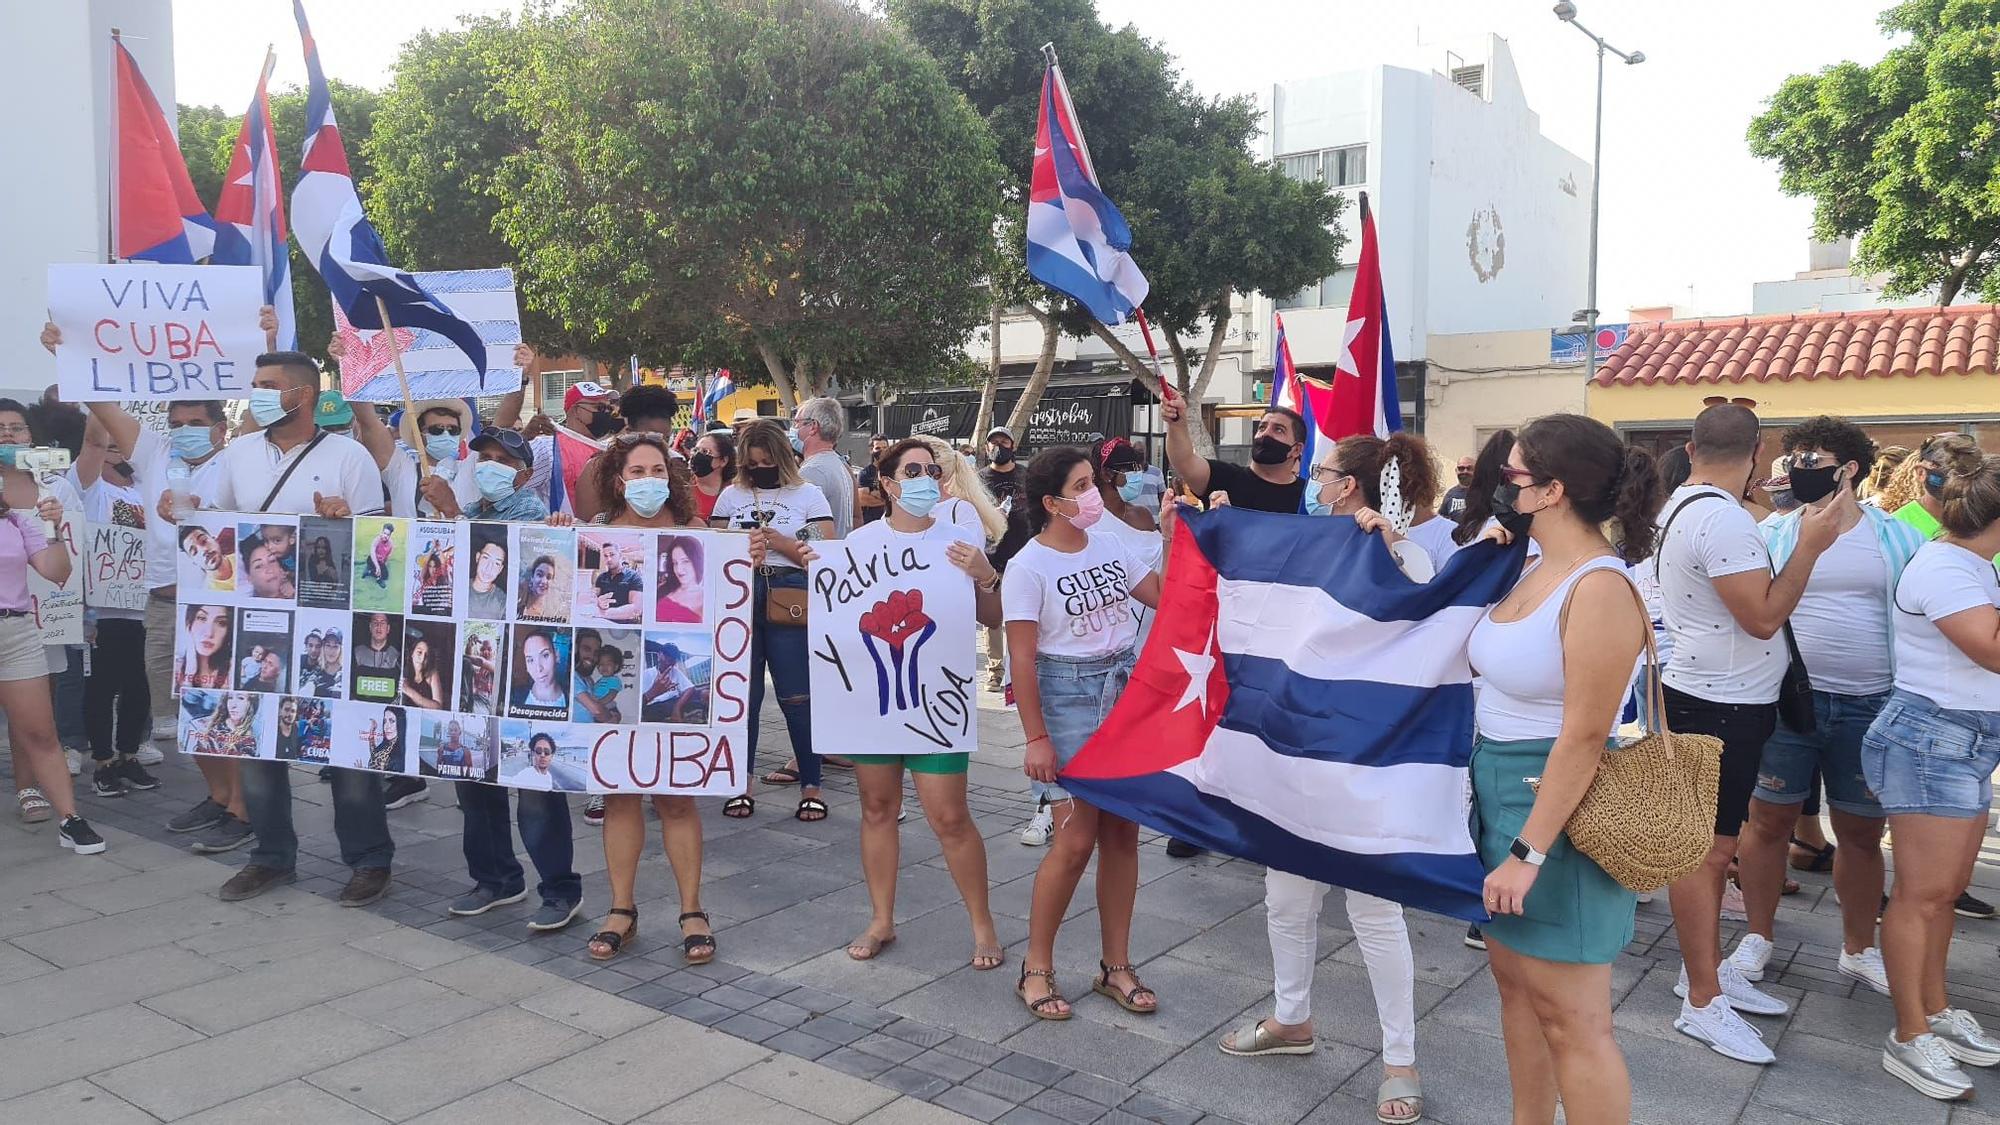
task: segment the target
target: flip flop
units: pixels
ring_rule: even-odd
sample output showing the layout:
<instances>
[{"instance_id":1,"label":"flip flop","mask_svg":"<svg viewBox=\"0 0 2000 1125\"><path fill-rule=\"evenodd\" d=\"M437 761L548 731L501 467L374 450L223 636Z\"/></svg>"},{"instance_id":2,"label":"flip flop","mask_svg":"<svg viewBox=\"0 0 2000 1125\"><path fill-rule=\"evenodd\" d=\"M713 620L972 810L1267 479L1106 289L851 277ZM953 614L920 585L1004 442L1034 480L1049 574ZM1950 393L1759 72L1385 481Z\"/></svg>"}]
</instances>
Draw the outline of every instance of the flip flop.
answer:
<instances>
[{"instance_id":1,"label":"flip flop","mask_svg":"<svg viewBox=\"0 0 2000 1125\"><path fill-rule=\"evenodd\" d=\"M733 819L746 819L752 816L755 810L755 798L745 795L739 795L726 801L722 811L724 816Z\"/></svg>"},{"instance_id":2,"label":"flip flop","mask_svg":"<svg viewBox=\"0 0 2000 1125\"><path fill-rule=\"evenodd\" d=\"M781 767L762 776L760 780L767 785L778 786L785 786L799 784L800 776L796 769L789 767Z\"/></svg>"},{"instance_id":3,"label":"flip flop","mask_svg":"<svg viewBox=\"0 0 2000 1125\"><path fill-rule=\"evenodd\" d=\"M1310 1055L1316 1048L1316 1039L1290 1040L1279 1038L1268 1031L1260 1020L1231 1032L1218 1041L1218 1047L1223 1053L1237 1057L1251 1057L1261 1055Z\"/></svg>"},{"instance_id":4,"label":"flip flop","mask_svg":"<svg viewBox=\"0 0 2000 1125\"><path fill-rule=\"evenodd\" d=\"M970 964L976 971L988 971L999 968L1004 962L1004 952L999 945L975 945ZM982 961L991 962L982 965Z\"/></svg>"},{"instance_id":5,"label":"flip flop","mask_svg":"<svg viewBox=\"0 0 2000 1125\"><path fill-rule=\"evenodd\" d=\"M892 933L886 937L879 937L866 933L848 944L847 951L851 959L858 961L869 961L874 959L886 948L896 942L896 935ZM855 955L857 950L863 950L866 954L859 956Z\"/></svg>"}]
</instances>

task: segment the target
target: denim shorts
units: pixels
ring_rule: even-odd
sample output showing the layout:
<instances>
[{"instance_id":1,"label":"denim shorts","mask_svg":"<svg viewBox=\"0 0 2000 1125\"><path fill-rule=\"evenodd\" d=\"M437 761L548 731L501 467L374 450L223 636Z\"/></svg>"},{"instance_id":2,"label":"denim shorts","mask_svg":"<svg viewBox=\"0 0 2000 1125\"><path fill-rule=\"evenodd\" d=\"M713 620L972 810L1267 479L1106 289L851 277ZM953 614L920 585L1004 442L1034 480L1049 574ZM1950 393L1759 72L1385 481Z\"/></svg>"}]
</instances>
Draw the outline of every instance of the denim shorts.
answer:
<instances>
[{"instance_id":1,"label":"denim shorts","mask_svg":"<svg viewBox=\"0 0 2000 1125\"><path fill-rule=\"evenodd\" d=\"M1946 709L1915 693L1896 689L1872 725L1862 745L1862 763L1866 780L1888 815L1913 814L1968 819L1986 816L1992 800L1991 776L2000 765L2000 713Z\"/></svg>"},{"instance_id":2,"label":"denim shorts","mask_svg":"<svg viewBox=\"0 0 2000 1125\"><path fill-rule=\"evenodd\" d=\"M1801 735L1780 723L1764 747L1754 797L1773 805L1799 805L1808 798L1815 768L1822 775L1828 804L1845 813L1868 818L1880 818L1885 815L1862 771L1862 744L1871 725L1890 698L1891 692L1856 696L1816 690L1812 692L1816 730Z\"/></svg>"},{"instance_id":3,"label":"denim shorts","mask_svg":"<svg viewBox=\"0 0 2000 1125\"><path fill-rule=\"evenodd\" d=\"M1133 650L1128 648L1103 657L1078 658L1038 652L1035 663L1043 717L1056 756L1059 771L1067 766L1098 728L1128 684L1136 660ZM1069 799L1070 795L1058 784L1047 786L1045 800L1051 803Z\"/></svg>"}]
</instances>

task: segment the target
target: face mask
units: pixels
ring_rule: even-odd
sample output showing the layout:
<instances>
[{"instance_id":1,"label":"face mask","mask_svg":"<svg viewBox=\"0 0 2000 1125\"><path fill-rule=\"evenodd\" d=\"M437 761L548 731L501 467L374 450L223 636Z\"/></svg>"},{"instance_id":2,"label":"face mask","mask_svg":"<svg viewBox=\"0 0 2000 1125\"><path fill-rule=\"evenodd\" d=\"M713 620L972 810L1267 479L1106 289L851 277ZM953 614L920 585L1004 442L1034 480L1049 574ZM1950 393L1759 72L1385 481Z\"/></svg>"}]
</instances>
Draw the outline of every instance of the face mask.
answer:
<instances>
[{"instance_id":1,"label":"face mask","mask_svg":"<svg viewBox=\"0 0 2000 1125\"><path fill-rule=\"evenodd\" d=\"M715 464L711 455L704 451L696 451L690 460L691 473L697 477L704 477L710 475L714 470Z\"/></svg>"},{"instance_id":2,"label":"face mask","mask_svg":"<svg viewBox=\"0 0 2000 1125\"><path fill-rule=\"evenodd\" d=\"M1327 516L1332 514L1332 506L1322 500L1320 492L1316 490L1305 494L1305 509L1307 514L1314 516Z\"/></svg>"},{"instance_id":3,"label":"face mask","mask_svg":"<svg viewBox=\"0 0 2000 1125\"><path fill-rule=\"evenodd\" d=\"M1928 471L1925 477L1925 489L1935 499L1942 500L1942 492L1946 478L1944 473L1940 471Z\"/></svg>"},{"instance_id":4,"label":"face mask","mask_svg":"<svg viewBox=\"0 0 2000 1125\"><path fill-rule=\"evenodd\" d=\"M940 489L937 481L926 476L902 482L900 494L896 499L897 506L913 516L923 517L928 515L940 500Z\"/></svg>"},{"instance_id":5,"label":"face mask","mask_svg":"<svg viewBox=\"0 0 2000 1125\"><path fill-rule=\"evenodd\" d=\"M1503 481L1494 488L1491 499L1491 507L1493 516L1501 528L1517 539L1527 534L1535 512L1519 512L1516 507L1522 490L1520 485L1510 481Z\"/></svg>"},{"instance_id":6,"label":"face mask","mask_svg":"<svg viewBox=\"0 0 2000 1125\"><path fill-rule=\"evenodd\" d=\"M1104 513L1102 496L1094 488L1077 497L1068 499L1078 507L1076 513L1065 517L1077 530L1085 530L1097 523Z\"/></svg>"},{"instance_id":7,"label":"face mask","mask_svg":"<svg viewBox=\"0 0 2000 1125\"><path fill-rule=\"evenodd\" d=\"M284 391L267 388L257 388L252 390L250 398L250 409L254 419L263 427L269 428L286 419L292 412L283 406Z\"/></svg>"},{"instance_id":8,"label":"face mask","mask_svg":"<svg viewBox=\"0 0 2000 1125\"><path fill-rule=\"evenodd\" d=\"M625 480L624 493L626 502L637 515L649 519L658 513L670 496L670 482L664 477L646 477Z\"/></svg>"},{"instance_id":9,"label":"face mask","mask_svg":"<svg viewBox=\"0 0 2000 1125\"><path fill-rule=\"evenodd\" d=\"M1788 475L1791 494L1802 503L1814 503L1834 493L1840 485L1837 478L1841 465L1827 465L1819 467L1791 469Z\"/></svg>"},{"instance_id":10,"label":"face mask","mask_svg":"<svg viewBox=\"0 0 2000 1125\"><path fill-rule=\"evenodd\" d=\"M996 447L991 457L991 463L996 466L1006 466L1012 464L1015 459L1015 451L1008 447Z\"/></svg>"},{"instance_id":11,"label":"face mask","mask_svg":"<svg viewBox=\"0 0 2000 1125\"><path fill-rule=\"evenodd\" d=\"M170 428L170 442L173 453L185 460L198 460L213 452L215 447L211 427L204 425L181 425Z\"/></svg>"},{"instance_id":12,"label":"face mask","mask_svg":"<svg viewBox=\"0 0 2000 1125\"><path fill-rule=\"evenodd\" d=\"M490 503L497 503L514 494L517 470L498 461L482 461L475 467L474 474L475 483L482 497Z\"/></svg>"},{"instance_id":13,"label":"face mask","mask_svg":"<svg viewBox=\"0 0 2000 1125\"><path fill-rule=\"evenodd\" d=\"M780 480L778 468L774 466L753 466L746 469L745 473L752 486L759 489L773 489L779 486Z\"/></svg>"},{"instance_id":14,"label":"face mask","mask_svg":"<svg viewBox=\"0 0 2000 1125\"><path fill-rule=\"evenodd\" d=\"M1258 437L1253 441L1251 455L1253 462L1263 465L1282 465L1291 455L1292 445L1272 436L1265 435Z\"/></svg>"},{"instance_id":15,"label":"face mask","mask_svg":"<svg viewBox=\"0 0 2000 1125\"><path fill-rule=\"evenodd\" d=\"M14 469L19 467L18 462L18 456L34 447L23 444L11 444L9 445L0 445L0 467Z\"/></svg>"},{"instance_id":16,"label":"face mask","mask_svg":"<svg viewBox=\"0 0 2000 1125\"><path fill-rule=\"evenodd\" d=\"M793 427L787 431L787 438L790 445L795 454L802 454L804 450L804 441L797 428Z\"/></svg>"},{"instance_id":17,"label":"face mask","mask_svg":"<svg viewBox=\"0 0 2000 1125\"><path fill-rule=\"evenodd\" d=\"M1143 478L1127 475L1125 479L1118 485L1117 490L1121 499L1128 503L1136 502L1145 491L1146 483Z\"/></svg>"},{"instance_id":18,"label":"face mask","mask_svg":"<svg viewBox=\"0 0 2000 1125\"><path fill-rule=\"evenodd\" d=\"M444 461L456 459L459 451L459 438L452 434L426 435L425 450L433 461Z\"/></svg>"}]
</instances>

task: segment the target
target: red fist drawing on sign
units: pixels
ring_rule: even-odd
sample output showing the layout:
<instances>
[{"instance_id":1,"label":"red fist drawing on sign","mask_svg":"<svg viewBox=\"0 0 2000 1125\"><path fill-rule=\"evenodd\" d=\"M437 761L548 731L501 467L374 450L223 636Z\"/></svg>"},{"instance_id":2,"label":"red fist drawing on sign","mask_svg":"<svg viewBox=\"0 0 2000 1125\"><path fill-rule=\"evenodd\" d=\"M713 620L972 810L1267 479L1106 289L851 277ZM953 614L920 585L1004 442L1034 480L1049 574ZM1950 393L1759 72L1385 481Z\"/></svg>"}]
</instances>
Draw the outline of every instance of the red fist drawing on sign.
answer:
<instances>
[{"instance_id":1,"label":"red fist drawing on sign","mask_svg":"<svg viewBox=\"0 0 2000 1125\"><path fill-rule=\"evenodd\" d=\"M864 644L871 656L877 672L879 714L886 715L890 708L892 682L895 709L901 711L918 704L919 652L924 642L936 632L936 624L924 610L922 591L893 591L860 617L859 626ZM886 664L883 658L882 648L887 648L889 659Z\"/></svg>"}]
</instances>

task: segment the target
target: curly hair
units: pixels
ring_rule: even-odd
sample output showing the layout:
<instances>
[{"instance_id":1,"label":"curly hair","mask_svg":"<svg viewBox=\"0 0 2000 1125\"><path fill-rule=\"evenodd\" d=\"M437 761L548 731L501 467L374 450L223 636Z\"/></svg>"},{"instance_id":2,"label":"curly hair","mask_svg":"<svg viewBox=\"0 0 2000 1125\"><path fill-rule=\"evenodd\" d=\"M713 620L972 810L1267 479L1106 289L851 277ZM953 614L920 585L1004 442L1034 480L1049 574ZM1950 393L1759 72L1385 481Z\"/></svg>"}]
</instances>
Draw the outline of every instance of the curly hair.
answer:
<instances>
[{"instance_id":1,"label":"curly hair","mask_svg":"<svg viewBox=\"0 0 2000 1125\"><path fill-rule=\"evenodd\" d=\"M1892 475L1910 456L1912 452L1907 446L1893 445L1877 449L1874 467L1867 475L1860 494L1865 499L1873 499L1881 496Z\"/></svg>"},{"instance_id":2,"label":"curly hair","mask_svg":"<svg viewBox=\"0 0 2000 1125\"><path fill-rule=\"evenodd\" d=\"M1849 482L1851 487L1858 487L1860 481L1870 475L1876 456L1874 444L1859 427L1844 419L1821 414L1790 427L1782 433L1782 448L1786 454L1809 449L1823 449L1832 453L1841 465L1853 461L1858 467L1854 481Z\"/></svg>"},{"instance_id":3,"label":"curly hair","mask_svg":"<svg viewBox=\"0 0 2000 1125\"><path fill-rule=\"evenodd\" d=\"M1906 458L1885 484L1880 494L1879 503L1884 511L1893 512L1913 502L1921 503L1930 495L1925 486L1925 478L1932 468L1970 473L1975 472L1982 452L1974 438L1958 433L1943 433L1928 439L1916 453Z\"/></svg>"},{"instance_id":4,"label":"curly hair","mask_svg":"<svg viewBox=\"0 0 2000 1125\"><path fill-rule=\"evenodd\" d=\"M606 523L613 523L628 511L623 489L611 482L623 480L625 467L636 449L643 446L657 450L666 462L669 493L666 509L672 513L676 526L690 526L696 523L693 477L685 462L670 451L664 438L649 431L628 431L609 442L603 455L604 462L597 476L599 508Z\"/></svg>"},{"instance_id":5,"label":"curly hair","mask_svg":"<svg viewBox=\"0 0 2000 1125\"><path fill-rule=\"evenodd\" d=\"M1326 460L1335 468L1354 477L1361 488L1364 500L1370 508L1381 506L1381 474L1390 462L1398 464L1401 476L1401 492L1406 507L1413 511L1435 511L1439 493L1439 474L1434 455L1421 437L1398 432L1385 439L1369 435L1355 435L1339 440Z\"/></svg>"}]
</instances>

